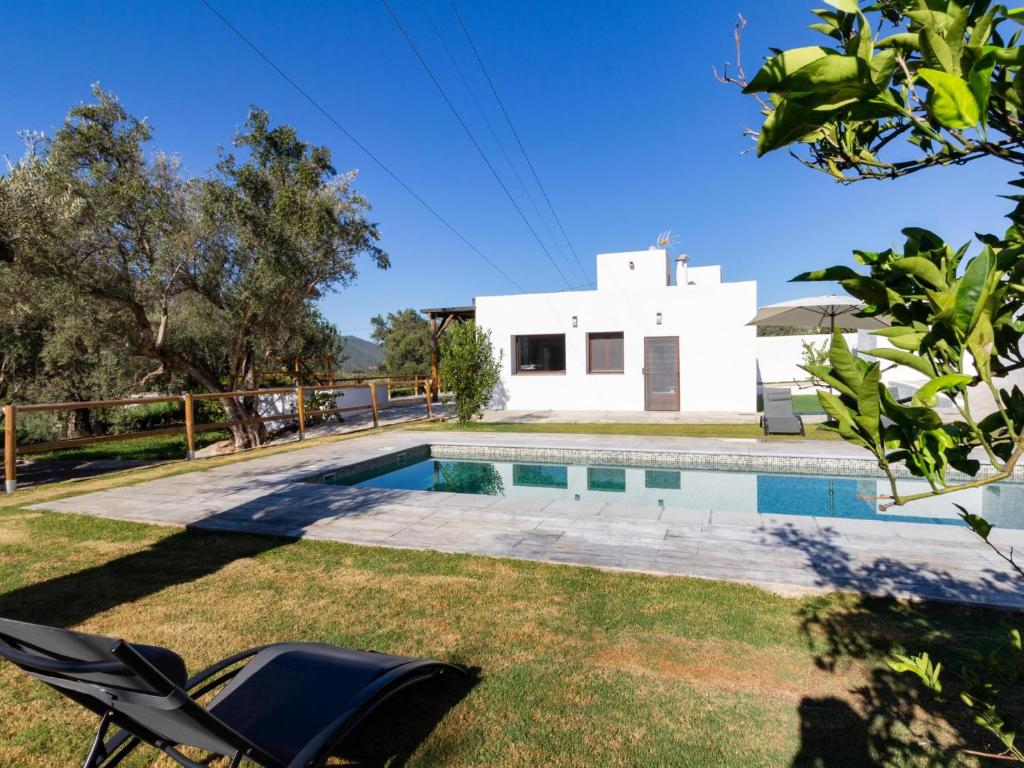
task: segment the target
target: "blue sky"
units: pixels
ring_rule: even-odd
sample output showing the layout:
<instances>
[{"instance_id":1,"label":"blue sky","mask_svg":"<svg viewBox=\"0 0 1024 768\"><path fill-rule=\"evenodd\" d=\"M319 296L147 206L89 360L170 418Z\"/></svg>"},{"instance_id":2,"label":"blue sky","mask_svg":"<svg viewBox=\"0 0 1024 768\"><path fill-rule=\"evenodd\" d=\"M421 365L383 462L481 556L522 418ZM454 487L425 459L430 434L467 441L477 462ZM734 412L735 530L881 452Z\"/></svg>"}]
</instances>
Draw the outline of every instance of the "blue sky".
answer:
<instances>
[{"instance_id":1,"label":"blue sky","mask_svg":"<svg viewBox=\"0 0 1024 768\"><path fill-rule=\"evenodd\" d=\"M987 160L889 182L840 186L782 154L755 160L740 129L759 124L755 103L712 79L711 67L734 58L731 33L736 11L746 13L745 57L751 74L768 46L791 47L817 41L809 31L811 0L730 0L700 3L580 1L496 3L460 0L459 9L588 275L593 280L594 253L645 248L669 228L696 265L721 263L729 280L757 279L761 305L825 290L785 282L801 270L849 261L852 248L879 249L899 242L903 225L926 226L959 243L976 231L1002 231L1008 204L995 198L1012 175L1007 167ZM90 83L98 81L155 127L155 147L179 154L190 173L206 172L254 103L269 110L273 120L294 124L306 140L331 147L338 169L359 168L358 189L369 199L394 265L384 273L364 262L358 283L324 300L324 312L343 331L367 337L370 316L398 308L464 304L476 295L516 292L513 287L441 225L225 27L197 0L158 3L114 2L85 4L39 0L4 6L5 45L0 154L20 155L19 129L54 130L70 105L88 99ZM560 290L564 285L378 2L248 2L213 0L220 11L469 239L528 291ZM436 37L423 7L432 15L513 158L515 146L445 0L389 0L566 275L577 271L566 246L559 252L531 209ZM529 171L518 157L520 175L529 180Z\"/></svg>"}]
</instances>

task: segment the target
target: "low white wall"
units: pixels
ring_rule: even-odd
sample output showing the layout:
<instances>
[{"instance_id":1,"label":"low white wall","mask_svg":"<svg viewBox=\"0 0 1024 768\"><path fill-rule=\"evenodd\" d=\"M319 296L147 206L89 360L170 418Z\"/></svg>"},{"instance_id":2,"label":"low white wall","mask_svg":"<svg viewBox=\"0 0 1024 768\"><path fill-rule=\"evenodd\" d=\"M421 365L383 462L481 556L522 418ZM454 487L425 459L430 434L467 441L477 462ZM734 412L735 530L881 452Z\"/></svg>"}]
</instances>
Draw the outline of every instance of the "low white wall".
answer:
<instances>
[{"instance_id":1,"label":"low white wall","mask_svg":"<svg viewBox=\"0 0 1024 768\"><path fill-rule=\"evenodd\" d=\"M284 428L294 424L296 412L296 397L294 393L289 392L275 395L265 395L260 397L257 410L261 416L271 416L280 415L284 417L281 421L271 421L266 423L267 428L272 431ZM333 405L328 407L340 408L371 407L371 400L369 386L341 390L333 393ZM383 383L375 384L378 409L386 407L389 403L387 385ZM306 400L307 415L315 410Z\"/></svg>"},{"instance_id":2,"label":"low white wall","mask_svg":"<svg viewBox=\"0 0 1024 768\"><path fill-rule=\"evenodd\" d=\"M779 382L808 381L809 375L799 367L803 362L803 342L807 341L820 348L822 344L828 345L830 338L826 333L788 336L761 336L756 338L757 370L757 380L758 384ZM853 349L857 346L858 333L842 334L848 345Z\"/></svg>"}]
</instances>

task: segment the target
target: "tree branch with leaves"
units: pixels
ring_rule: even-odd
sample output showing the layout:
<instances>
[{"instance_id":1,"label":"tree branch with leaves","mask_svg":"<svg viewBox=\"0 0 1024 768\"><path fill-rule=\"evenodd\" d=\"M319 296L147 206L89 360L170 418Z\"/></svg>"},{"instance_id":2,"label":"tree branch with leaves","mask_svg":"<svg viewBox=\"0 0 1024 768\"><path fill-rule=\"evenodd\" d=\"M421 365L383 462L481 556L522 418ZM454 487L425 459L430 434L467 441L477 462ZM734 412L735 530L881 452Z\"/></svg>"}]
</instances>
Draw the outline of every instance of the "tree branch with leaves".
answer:
<instances>
[{"instance_id":1,"label":"tree branch with leaves","mask_svg":"<svg viewBox=\"0 0 1024 768\"><path fill-rule=\"evenodd\" d=\"M953 246L934 233L916 227L905 228L903 248L853 252L856 266L839 265L796 276L798 281L835 281L865 305L862 315L885 318L889 327L875 332L885 343L861 356L853 354L839 333L833 334L827 362L806 365L804 369L831 389L819 391L819 399L841 437L870 451L891 483L890 506L1015 478L1024 449L1024 393L1007 378L1024 367L1024 195L1007 195L1017 203L1005 233L977 235L977 242ZM845 183L892 178L987 157L1008 162L1017 174L1024 161L1024 48L1020 44L1024 10L982 0L884 0L861 4L853 0L826 0L830 8L812 11L818 17L811 28L827 38L823 45L774 51L749 81L740 66L718 77L756 97L764 121L754 135L758 156L785 148L803 164ZM1005 649L959 675L960 700L973 711L975 722L997 737L1002 758L1024 760L1002 712L1005 688L1019 684L1024 664L1020 635L1013 631ZM941 666L923 655L895 657L890 663L895 670L916 675L935 695L942 695ZM896 399L881 382L882 362L910 371L926 380L907 403ZM991 526L981 515L958 505L960 517L1022 577L1022 567L990 540ZM926 492L905 494L896 481L904 468L929 484ZM945 421L935 408L941 395L953 402L957 417ZM978 412L976 391L986 392L992 404L985 413ZM737 52L745 23L741 17L736 29ZM1020 190L1024 179L1009 182Z\"/></svg>"}]
</instances>

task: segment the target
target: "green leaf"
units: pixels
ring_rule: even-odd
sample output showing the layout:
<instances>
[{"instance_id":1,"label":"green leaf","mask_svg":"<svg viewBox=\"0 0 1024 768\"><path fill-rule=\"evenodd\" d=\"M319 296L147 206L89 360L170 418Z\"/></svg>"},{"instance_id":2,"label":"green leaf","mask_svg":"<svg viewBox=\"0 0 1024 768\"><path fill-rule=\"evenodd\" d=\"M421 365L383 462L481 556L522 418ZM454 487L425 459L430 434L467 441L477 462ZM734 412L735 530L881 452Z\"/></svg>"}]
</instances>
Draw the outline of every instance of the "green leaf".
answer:
<instances>
[{"instance_id":1,"label":"green leaf","mask_svg":"<svg viewBox=\"0 0 1024 768\"><path fill-rule=\"evenodd\" d=\"M980 117L979 106L967 82L958 76L927 68L920 68L917 74L931 86L931 95L929 101L931 113L945 127L955 129L971 127L978 124Z\"/></svg>"},{"instance_id":2,"label":"green leaf","mask_svg":"<svg viewBox=\"0 0 1024 768\"><path fill-rule=\"evenodd\" d=\"M876 42L875 49L883 49L898 48L906 50L919 50L920 45L918 32L902 32L891 35Z\"/></svg>"},{"instance_id":3,"label":"green leaf","mask_svg":"<svg viewBox=\"0 0 1024 768\"><path fill-rule=\"evenodd\" d=\"M879 348L872 350L864 350L865 354L912 368L930 378L935 377L936 372L930 363L924 358L909 352L898 349Z\"/></svg>"},{"instance_id":4,"label":"green leaf","mask_svg":"<svg viewBox=\"0 0 1024 768\"><path fill-rule=\"evenodd\" d=\"M858 430L851 411L837 396L824 390L818 390L817 395L823 409L836 423L840 436L849 441L859 445L867 446L868 444Z\"/></svg>"},{"instance_id":5,"label":"green leaf","mask_svg":"<svg viewBox=\"0 0 1024 768\"><path fill-rule=\"evenodd\" d=\"M899 296L890 291L883 282L877 279L864 276L840 280L841 284L846 291L853 296L863 301L866 305L873 306L887 307L894 299L899 301Z\"/></svg>"},{"instance_id":6,"label":"green leaf","mask_svg":"<svg viewBox=\"0 0 1024 768\"><path fill-rule=\"evenodd\" d=\"M946 28L944 38L950 52L953 64L952 74L961 75L962 71L961 64L967 25L969 20L970 8L965 6L955 15L952 24Z\"/></svg>"},{"instance_id":7,"label":"green leaf","mask_svg":"<svg viewBox=\"0 0 1024 768\"><path fill-rule=\"evenodd\" d=\"M931 251L944 247L945 243L939 235L929 230L919 227L906 227L900 231L907 239L905 249L906 254L909 256L917 255L922 251Z\"/></svg>"},{"instance_id":8,"label":"green leaf","mask_svg":"<svg viewBox=\"0 0 1024 768\"><path fill-rule=\"evenodd\" d=\"M959 511L959 515L971 530L984 540L987 541L993 526L980 516L969 512L961 504L953 504Z\"/></svg>"},{"instance_id":9,"label":"green leaf","mask_svg":"<svg viewBox=\"0 0 1024 768\"><path fill-rule=\"evenodd\" d=\"M860 9L857 0L824 0L827 4L837 9L846 13L856 14L860 15Z\"/></svg>"},{"instance_id":10,"label":"green leaf","mask_svg":"<svg viewBox=\"0 0 1024 768\"><path fill-rule=\"evenodd\" d=\"M912 352L917 352L923 340L927 335L926 331L904 326L893 326L888 328L883 329L873 332L872 335L880 336L886 338L894 347Z\"/></svg>"},{"instance_id":11,"label":"green leaf","mask_svg":"<svg viewBox=\"0 0 1024 768\"><path fill-rule=\"evenodd\" d=\"M933 664L926 652L915 657L895 654L887 661L888 666L896 672L914 674L921 680L924 685L937 694L941 694L942 686L940 681L941 669L941 664Z\"/></svg>"},{"instance_id":12,"label":"green leaf","mask_svg":"<svg viewBox=\"0 0 1024 768\"><path fill-rule=\"evenodd\" d=\"M942 419L934 410L924 407L898 404L887 390L883 394L883 404L886 415L899 424L923 430L932 430L942 428Z\"/></svg>"},{"instance_id":13,"label":"green leaf","mask_svg":"<svg viewBox=\"0 0 1024 768\"><path fill-rule=\"evenodd\" d=\"M791 282L816 281L838 281L850 278L857 278L862 276L851 268L843 265L839 265L820 270L805 272L791 278Z\"/></svg>"},{"instance_id":14,"label":"green leaf","mask_svg":"<svg viewBox=\"0 0 1024 768\"><path fill-rule=\"evenodd\" d=\"M853 389L858 390L863 378L861 367L862 363L856 359L850 350L840 330L833 331L829 352L829 360L838 377Z\"/></svg>"},{"instance_id":15,"label":"green leaf","mask_svg":"<svg viewBox=\"0 0 1024 768\"><path fill-rule=\"evenodd\" d=\"M958 391L965 387L973 381L973 377L961 374L946 374L932 379L914 393L912 400L914 404L933 408L938 402L938 392L943 391Z\"/></svg>"},{"instance_id":16,"label":"green leaf","mask_svg":"<svg viewBox=\"0 0 1024 768\"><path fill-rule=\"evenodd\" d=\"M759 133L757 149L758 157L769 152L805 138L814 133L830 118L830 113L812 109L784 98L767 117Z\"/></svg>"},{"instance_id":17,"label":"green leaf","mask_svg":"<svg viewBox=\"0 0 1024 768\"><path fill-rule=\"evenodd\" d=\"M982 312L976 321L973 329L967 340L967 346L973 358L978 374L984 377L991 376L991 360L994 350L994 333L989 316L988 310Z\"/></svg>"},{"instance_id":18,"label":"green leaf","mask_svg":"<svg viewBox=\"0 0 1024 768\"><path fill-rule=\"evenodd\" d=\"M874 56L870 62L870 76L873 83L879 90L885 89L888 85L892 78L896 67L896 56L897 54L895 50L886 50ZM884 103L877 106L881 107L888 107Z\"/></svg>"},{"instance_id":19,"label":"green leaf","mask_svg":"<svg viewBox=\"0 0 1024 768\"><path fill-rule=\"evenodd\" d=\"M892 264L894 268L912 275L925 282L935 289L944 290L948 288L945 276L933 262L924 257L913 256L895 260Z\"/></svg>"},{"instance_id":20,"label":"green leaf","mask_svg":"<svg viewBox=\"0 0 1024 768\"><path fill-rule=\"evenodd\" d=\"M993 22L997 6L992 6L984 15L975 22L973 29L968 42L968 47L976 48L986 45L993 30Z\"/></svg>"},{"instance_id":21,"label":"green leaf","mask_svg":"<svg viewBox=\"0 0 1024 768\"><path fill-rule=\"evenodd\" d=\"M750 94L762 92L777 92L777 87L786 77L815 60L824 57L830 53L829 49L818 46L812 46L783 51L769 60L743 90L743 93Z\"/></svg>"},{"instance_id":22,"label":"green leaf","mask_svg":"<svg viewBox=\"0 0 1024 768\"><path fill-rule=\"evenodd\" d=\"M855 399L856 395L853 389L839 379L833 376L830 367L822 365L801 364L799 367L809 373L812 377L816 378L835 389L841 393Z\"/></svg>"},{"instance_id":23,"label":"green leaf","mask_svg":"<svg viewBox=\"0 0 1024 768\"><path fill-rule=\"evenodd\" d=\"M954 319L957 327L967 335L972 330L980 311L983 297L987 292L989 276L993 266L993 253L991 247L986 245L980 254L969 262L966 270L957 287L954 309Z\"/></svg>"},{"instance_id":24,"label":"green leaf","mask_svg":"<svg viewBox=\"0 0 1024 768\"><path fill-rule=\"evenodd\" d=\"M982 124L987 127L987 111L992 85L992 75L996 61L991 54L985 54L974 63L968 76L968 84L979 108Z\"/></svg>"},{"instance_id":25,"label":"green leaf","mask_svg":"<svg viewBox=\"0 0 1024 768\"><path fill-rule=\"evenodd\" d=\"M856 419L861 428L872 437L877 444L880 438L879 423L881 412L879 387L881 379L880 366L877 362L869 365L857 390L857 405L859 413Z\"/></svg>"},{"instance_id":26,"label":"green leaf","mask_svg":"<svg viewBox=\"0 0 1024 768\"><path fill-rule=\"evenodd\" d=\"M933 29L927 28L920 33L920 41L922 50L928 59L937 63L945 73L959 75L959 67L955 62L950 48L945 39Z\"/></svg>"},{"instance_id":27,"label":"green leaf","mask_svg":"<svg viewBox=\"0 0 1024 768\"><path fill-rule=\"evenodd\" d=\"M784 78L773 88L773 92L785 95L797 94L818 95L822 104L833 103L855 95L865 93L867 85L870 81L870 71L865 61L857 56L836 54L830 54L812 61ZM801 103L809 104L805 95Z\"/></svg>"}]
</instances>

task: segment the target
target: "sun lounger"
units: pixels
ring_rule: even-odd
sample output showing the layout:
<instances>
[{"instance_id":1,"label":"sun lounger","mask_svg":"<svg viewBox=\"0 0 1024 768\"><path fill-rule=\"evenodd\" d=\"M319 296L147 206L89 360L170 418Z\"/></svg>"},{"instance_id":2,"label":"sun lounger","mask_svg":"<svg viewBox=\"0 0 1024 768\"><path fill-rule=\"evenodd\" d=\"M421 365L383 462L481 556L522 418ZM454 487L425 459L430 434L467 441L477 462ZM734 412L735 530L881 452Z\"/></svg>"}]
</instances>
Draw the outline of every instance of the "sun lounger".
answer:
<instances>
[{"instance_id":1,"label":"sun lounger","mask_svg":"<svg viewBox=\"0 0 1024 768\"><path fill-rule=\"evenodd\" d=\"M761 424L765 434L804 434L804 426L801 418L793 412L792 393L785 389L775 389L765 388L762 393L763 409Z\"/></svg>"},{"instance_id":2,"label":"sun lounger","mask_svg":"<svg viewBox=\"0 0 1024 768\"><path fill-rule=\"evenodd\" d=\"M447 663L350 650L321 643L288 642L251 649L226 658L188 679L182 657L165 648L131 644L121 640L0 618L0 656L99 716L101 721L83 768L112 768L143 743L155 747L183 768L205 768L181 751L182 745L229 758L232 768L247 762L267 768L313 768L324 765L342 738L380 703L412 683L450 672L465 673L461 668ZM206 705L197 700L216 691Z\"/></svg>"}]
</instances>

